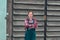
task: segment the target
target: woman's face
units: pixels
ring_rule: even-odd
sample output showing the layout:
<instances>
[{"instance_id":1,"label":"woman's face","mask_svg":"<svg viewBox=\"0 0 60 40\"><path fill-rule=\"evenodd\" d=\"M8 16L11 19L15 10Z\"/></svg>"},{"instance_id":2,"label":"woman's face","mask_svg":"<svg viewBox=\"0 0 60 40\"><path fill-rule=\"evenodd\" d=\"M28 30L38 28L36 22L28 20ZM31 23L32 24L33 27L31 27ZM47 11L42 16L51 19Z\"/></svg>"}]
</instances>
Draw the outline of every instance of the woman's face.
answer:
<instances>
[{"instance_id":1,"label":"woman's face","mask_svg":"<svg viewBox=\"0 0 60 40\"><path fill-rule=\"evenodd\" d=\"M28 15L30 19L31 18L33 17L33 13L31 12L30 11Z\"/></svg>"}]
</instances>

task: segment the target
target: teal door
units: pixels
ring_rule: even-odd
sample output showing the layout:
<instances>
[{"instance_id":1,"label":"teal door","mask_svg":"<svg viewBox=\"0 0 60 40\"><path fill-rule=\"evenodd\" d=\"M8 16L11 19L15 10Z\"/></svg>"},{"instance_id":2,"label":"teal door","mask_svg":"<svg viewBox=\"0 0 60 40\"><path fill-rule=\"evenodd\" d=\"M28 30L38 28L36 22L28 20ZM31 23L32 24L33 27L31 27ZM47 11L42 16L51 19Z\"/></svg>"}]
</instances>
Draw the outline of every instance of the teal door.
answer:
<instances>
[{"instance_id":1,"label":"teal door","mask_svg":"<svg viewBox=\"0 0 60 40\"><path fill-rule=\"evenodd\" d=\"M0 40L6 40L6 18L5 20L6 14L6 5L7 1L5 0L0 0Z\"/></svg>"}]
</instances>

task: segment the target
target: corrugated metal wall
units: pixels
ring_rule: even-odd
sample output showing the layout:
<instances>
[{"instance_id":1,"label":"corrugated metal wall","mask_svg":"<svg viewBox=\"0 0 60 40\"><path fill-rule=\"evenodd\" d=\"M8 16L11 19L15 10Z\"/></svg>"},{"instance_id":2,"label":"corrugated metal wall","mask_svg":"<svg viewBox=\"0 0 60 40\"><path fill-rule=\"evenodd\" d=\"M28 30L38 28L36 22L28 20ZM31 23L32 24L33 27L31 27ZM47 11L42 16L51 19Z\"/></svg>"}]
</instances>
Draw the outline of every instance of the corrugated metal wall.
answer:
<instances>
[{"instance_id":1,"label":"corrugated metal wall","mask_svg":"<svg viewBox=\"0 0 60 40\"><path fill-rule=\"evenodd\" d=\"M36 34L37 40L44 40L44 16L43 18L44 14L44 1L46 0L14 0L13 7L13 40L24 40L24 35L25 37L24 32L25 34L24 25L24 19L26 18L28 11L29 10L33 10L34 16L37 18L38 22L38 27L40 27L36 30ZM47 13L47 40L60 40L60 0L48 0Z\"/></svg>"}]
</instances>

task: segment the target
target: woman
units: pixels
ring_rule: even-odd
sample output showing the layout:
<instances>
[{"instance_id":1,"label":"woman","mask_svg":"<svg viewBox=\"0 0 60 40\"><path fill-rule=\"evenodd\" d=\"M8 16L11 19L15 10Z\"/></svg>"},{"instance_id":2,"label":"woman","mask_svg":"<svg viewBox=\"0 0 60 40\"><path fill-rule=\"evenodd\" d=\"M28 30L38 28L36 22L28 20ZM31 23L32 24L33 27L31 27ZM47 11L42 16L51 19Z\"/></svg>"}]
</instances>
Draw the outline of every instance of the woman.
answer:
<instances>
[{"instance_id":1,"label":"woman","mask_svg":"<svg viewBox=\"0 0 60 40\"><path fill-rule=\"evenodd\" d=\"M25 40L36 40L36 31L35 31L38 26L37 24L37 20L33 17L33 13L34 12L30 11L28 12L28 16L25 20L25 31L26 29L25 36Z\"/></svg>"}]
</instances>

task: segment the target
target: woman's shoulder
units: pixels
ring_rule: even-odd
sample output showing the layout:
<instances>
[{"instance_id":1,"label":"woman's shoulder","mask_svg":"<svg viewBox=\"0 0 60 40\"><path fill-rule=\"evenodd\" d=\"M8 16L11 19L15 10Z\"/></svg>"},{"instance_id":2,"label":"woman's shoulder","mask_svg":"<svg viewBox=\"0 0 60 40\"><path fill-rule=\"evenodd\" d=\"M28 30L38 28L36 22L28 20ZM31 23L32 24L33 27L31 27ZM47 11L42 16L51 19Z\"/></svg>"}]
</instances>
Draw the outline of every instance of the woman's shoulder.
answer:
<instances>
[{"instance_id":1,"label":"woman's shoulder","mask_svg":"<svg viewBox=\"0 0 60 40\"><path fill-rule=\"evenodd\" d=\"M26 17L25 20L28 20L28 17Z\"/></svg>"},{"instance_id":2,"label":"woman's shoulder","mask_svg":"<svg viewBox=\"0 0 60 40\"><path fill-rule=\"evenodd\" d=\"M37 18L33 17L34 20L37 20L35 19Z\"/></svg>"}]
</instances>

